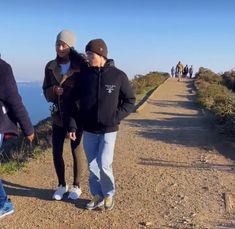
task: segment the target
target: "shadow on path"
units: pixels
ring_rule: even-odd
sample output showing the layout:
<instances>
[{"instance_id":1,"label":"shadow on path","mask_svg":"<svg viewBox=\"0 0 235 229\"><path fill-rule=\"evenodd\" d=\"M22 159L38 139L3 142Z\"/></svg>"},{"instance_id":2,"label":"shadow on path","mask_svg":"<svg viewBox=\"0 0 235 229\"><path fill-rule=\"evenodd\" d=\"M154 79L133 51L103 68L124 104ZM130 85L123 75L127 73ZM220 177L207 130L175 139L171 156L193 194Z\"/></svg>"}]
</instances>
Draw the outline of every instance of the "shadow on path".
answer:
<instances>
[{"instance_id":1,"label":"shadow on path","mask_svg":"<svg viewBox=\"0 0 235 229\"><path fill-rule=\"evenodd\" d=\"M1 180L3 181L4 188L8 196L9 195L14 196L27 197L39 199L49 201L56 201L52 199L52 198L54 191L55 190L49 189L43 189L25 186L20 184L16 184L5 180ZM68 193L66 193L62 201L68 203L75 204L76 207L82 209L84 209L86 205L89 201L88 199L80 199L75 201L67 198L68 197Z\"/></svg>"},{"instance_id":2,"label":"shadow on path","mask_svg":"<svg viewBox=\"0 0 235 229\"><path fill-rule=\"evenodd\" d=\"M177 144L182 145L188 147L195 147L202 148L210 150L216 149L219 153L235 161L235 145L232 140L225 136L221 134L217 133L214 127L202 113L198 106L195 103L194 95L189 95L188 100L184 101L176 100L178 101L162 100L150 100L149 103L157 107L156 110L151 112L153 118L155 114L157 119L128 119L127 122L131 126L138 128L137 134L145 138L164 142L170 144ZM191 81L187 83L188 90L193 90L193 85ZM178 108L179 113L175 112ZM189 113L193 111L193 115ZM164 118L161 117L164 115Z\"/></svg>"}]
</instances>

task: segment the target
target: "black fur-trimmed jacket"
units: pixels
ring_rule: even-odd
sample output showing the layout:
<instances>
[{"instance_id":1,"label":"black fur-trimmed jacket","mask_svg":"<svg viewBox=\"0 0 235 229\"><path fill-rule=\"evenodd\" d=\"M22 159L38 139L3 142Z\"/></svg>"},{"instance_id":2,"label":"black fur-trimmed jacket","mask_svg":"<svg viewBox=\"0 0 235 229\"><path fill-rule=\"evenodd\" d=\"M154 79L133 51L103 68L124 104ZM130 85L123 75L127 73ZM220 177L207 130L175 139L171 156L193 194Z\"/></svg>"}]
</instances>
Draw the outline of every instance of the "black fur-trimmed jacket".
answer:
<instances>
[{"instance_id":1,"label":"black fur-trimmed jacket","mask_svg":"<svg viewBox=\"0 0 235 229\"><path fill-rule=\"evenodd\" d=\"M77 79L80 75L81 70L87 66L87 64L84 58L81 54L78 54L75 50L71 50L70 61L71 64L68 73L64 75L61 75L61 68L59 62L58 57L54 60L48 62L45 68L45 75L43 83L43 92L45 97L47 101L54 104L54 110L51 114L53 123L58 126L64 127L64 120L66 120L66 117L64 117L68 112L65 111L68 109L69 101L71 98L71 92L75 85ZM56 95L54 90L55 86L59 86L63 88L64 92L61 96Z\"/></svg>"}]
</instances>

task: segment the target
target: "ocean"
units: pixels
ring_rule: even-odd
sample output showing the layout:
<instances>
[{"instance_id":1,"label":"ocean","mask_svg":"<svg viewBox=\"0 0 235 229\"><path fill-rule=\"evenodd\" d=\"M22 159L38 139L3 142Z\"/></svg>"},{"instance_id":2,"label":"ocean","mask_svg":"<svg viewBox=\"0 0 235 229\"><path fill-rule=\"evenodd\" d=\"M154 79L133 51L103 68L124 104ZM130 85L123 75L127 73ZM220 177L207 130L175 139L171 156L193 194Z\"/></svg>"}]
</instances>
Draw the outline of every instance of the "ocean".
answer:
<instances>
[{"instance_id":1,"label":"ocean","mask_svg":"<svg viewBox=\"0 0 235 229\"><path fill-rule=\"evenodd\" d=\"M29 82L25 83L21 82L23 83L17 83L18 89L21 96L24 104L29 114L31 120L34 126L36 124L43 119L48 118L46 117L50 116L49 107L50 104L47 102L43 94L42 89L42 83L40 82Z\"/></svg>"}]
</instances>

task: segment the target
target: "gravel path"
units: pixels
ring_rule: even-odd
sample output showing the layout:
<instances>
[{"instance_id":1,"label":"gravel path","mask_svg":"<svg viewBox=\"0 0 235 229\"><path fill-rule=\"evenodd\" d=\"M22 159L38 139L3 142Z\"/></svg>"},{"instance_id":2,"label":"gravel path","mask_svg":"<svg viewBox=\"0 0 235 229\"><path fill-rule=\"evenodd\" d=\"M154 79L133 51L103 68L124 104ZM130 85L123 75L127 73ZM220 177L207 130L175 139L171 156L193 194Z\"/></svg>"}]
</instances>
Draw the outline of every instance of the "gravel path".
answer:
<instances>
[{"instance_id":1,"label":"gravel path","mask_svg":"<svg viewBox=\"0 0 235 229\"><path fill-rule=\"evenodd\" d=\"M87 181L88 173L83 176L83 193L79 201L71 202L66 198L62 201L52 201L51 197L56 184L56 179L52 163L52 156L50 150L39 157L30 161L25 169L14 175L4 177L6 190L15 205L15 213L11 216L4 218L0 223L0 228L77 228L81 229L92 228L115 228L119 229L152 228L235 228L235 210L231 203L225 201L227 194L235 203L235 169L234 165L235 153L235 146L218 133L194 102L195 96L193 88L193 82L189 80L178 82L174 79L169 79L163 84L149 101L142 113L135 113L131 115L122 123L117 140L114 162L114 171L116 178L117 191L115 208L111 211L88 211L83 208L90 198ZM66 144L65 148L66 174L68 183L72 184L72 170L71 155Z\"/></svg>"}]
</instances>

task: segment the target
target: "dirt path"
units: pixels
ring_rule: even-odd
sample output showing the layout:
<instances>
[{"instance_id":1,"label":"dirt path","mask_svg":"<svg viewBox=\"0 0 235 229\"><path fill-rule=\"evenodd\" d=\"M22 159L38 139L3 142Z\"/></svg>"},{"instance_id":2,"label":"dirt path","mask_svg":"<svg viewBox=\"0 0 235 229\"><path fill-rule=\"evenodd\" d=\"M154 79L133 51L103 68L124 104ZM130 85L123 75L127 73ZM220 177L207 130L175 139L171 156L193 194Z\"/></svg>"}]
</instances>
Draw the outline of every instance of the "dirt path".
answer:
<instances>
[{"instance_id":1,"label":"dirt path","mask_svg":"<svg viewBox=\"0 0 235 229\"><path fill-rule=\"evenodd\" d=\"M117 192L115 208L111 211L88 211L83 209L90 197L87 185L88 172L84 177L82 199L75 202L67 201L67 197L61 202L52 201L51 198L56 182L51 153L46 153L37 159L31 160L26 169L15 175L4 177L7 192L14 203L16 210L14 214L0 221L0 228L82 228L116 228L120 229L153 228L235 228L235 211L232 207L226 211L224 199L224 194L235 195L235 174L234 163L235 147L224 140L222 136L216 133L213 127L193 102L195 97L191 81L178 82L174 79L169 79L161 87L156 94L148 103L144 111L140 113L133 114L122 123L118 138L114 163L114 170L116 178ZM72 177L72 171L71 156L66 146L65 156L66 154L67 180L71 185Z\"/></svg>"}]
</instances>

